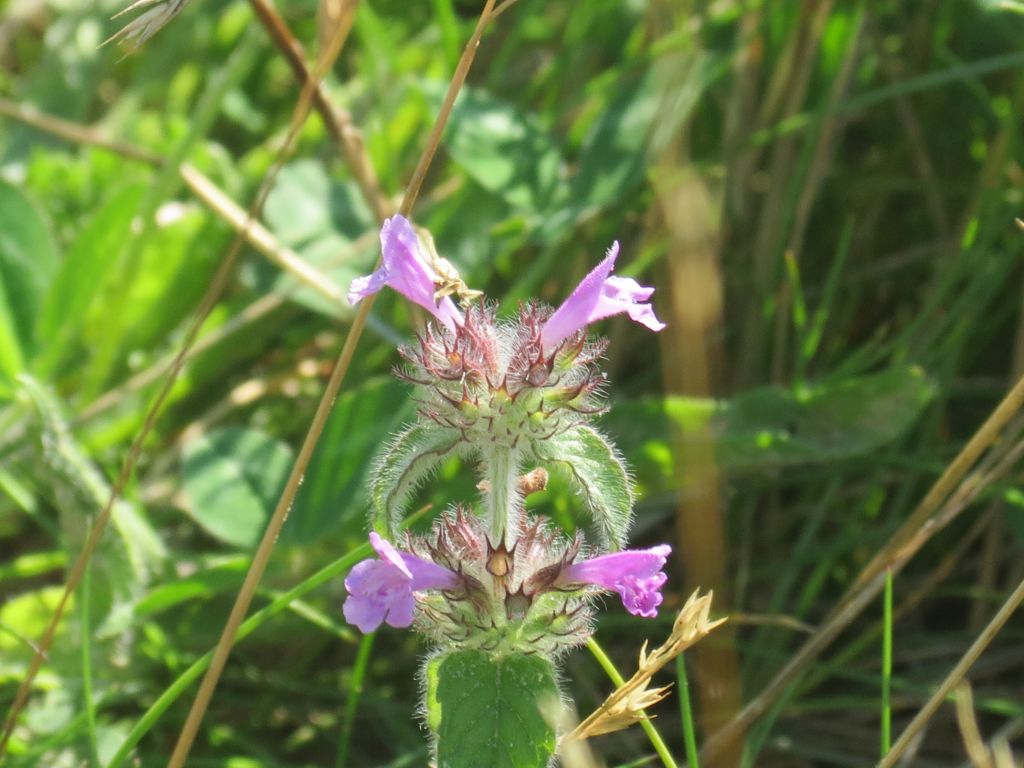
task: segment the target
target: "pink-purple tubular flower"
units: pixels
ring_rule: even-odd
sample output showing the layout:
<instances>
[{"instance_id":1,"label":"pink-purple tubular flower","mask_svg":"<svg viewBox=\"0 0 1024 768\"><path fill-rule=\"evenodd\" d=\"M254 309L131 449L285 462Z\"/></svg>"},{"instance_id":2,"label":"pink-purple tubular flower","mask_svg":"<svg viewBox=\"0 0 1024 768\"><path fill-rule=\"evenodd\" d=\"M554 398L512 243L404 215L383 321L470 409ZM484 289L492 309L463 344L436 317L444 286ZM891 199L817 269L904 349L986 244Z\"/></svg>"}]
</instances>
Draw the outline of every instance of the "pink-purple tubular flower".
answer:
<instances>
[{"instance_id":1,"label":"pink-purple tubular flower","mask_svg":"<svg viewBox=\"0 0 1024 768\"><path fill-rule=\"evenodd\" d=\"M659 545L645 550L627 550L600 556L571 565L564 569L558 579L558 585L590 584L618 592L626 609L634 615L651 618L656 616L658 607L662 601L661 589L668 577L661 569L671 551L670 545Z\"/></svg>"},{"instance_id":2,"label":"pink-purple tubular flower","mask_svg":"<svg viewBox=\"0 0 1024 768\"><path fill-rule=\"evenodd\" d=\"M464 321L451 298L444 297L438 301L433 298L440 278L424 255L418 236L407 219L397 214L384 223L381 229L382 263L380 268L371 275L354 279L350 285L348 299L351 304L379 291L386 285L429 311L452 332Z\"/></svg>"},{"instance_id":3,"label":"pink-purple tubular flower","mask_svg":"<svg viewBox=\"0 0 1024 768\"><path fill-rule=\"evenodd\" d=\"M666 326L655 316L652 306L647 301L653 293L653 288L641 286L634 279L611 276L620 245L616 240L608 251L605 259L583 279L573 292L547 321L542 330L541 338L544 349L551 349L564 339L593 322L617 314L626 313L633 320L654 331L661 331Z\"/></svg>"},{"instance_id":4,"label":"pink-purple tubular flower","mask_svg":"<svg viewBox=\"0 0 1024 768\"><path fill-rule=\"evenodd\" d=\"M366 633L373 631L385 622L396 629L412 625L415 604L414 591L435 589L453 589L460 583L457 574L447 568L399 550L375 533L370 532L370 541L380 559L363 561L355 565L344 582L349 595L343 606L343 612L347 621Z\"/></svg>"}]
</instances>

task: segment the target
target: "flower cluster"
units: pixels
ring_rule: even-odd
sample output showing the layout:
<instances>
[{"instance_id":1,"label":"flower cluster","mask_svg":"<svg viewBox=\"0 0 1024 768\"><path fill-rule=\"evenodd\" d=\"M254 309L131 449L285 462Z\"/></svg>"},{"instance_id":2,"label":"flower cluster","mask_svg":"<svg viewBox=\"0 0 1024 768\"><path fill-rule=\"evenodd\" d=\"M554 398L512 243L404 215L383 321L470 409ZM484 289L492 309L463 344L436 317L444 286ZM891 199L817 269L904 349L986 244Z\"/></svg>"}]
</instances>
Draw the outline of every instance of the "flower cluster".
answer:
<instances>
[{"instance_id":1,"label":"flower cluster","mask_svg":"<svg viewBox=\"0 0 1024 768\"><path fill-rule=\"evenodd\" d=\"M620 313L656 332L664 327L647 301L654 290L611 274L618 254L618 242L556 311L535 302L521 307L517 318L500 322L493 307L479 303L461 312L444 289L450 278L407 220L395 215L381 229L382 265L372 275L354 280L348 298L354 303L388 286L432 313L438 322L423 329L417 344L401 349L406 365L398 374L416 385L421 422L402 434L380 461L374 492L383 516L378 530L396 538L392 524L401 503L431 465L454 452L476 458L482 471L483 515L458 506L438 518L430 536L406 537L400 550L375 531L370 538L379 558L358 563L346 580L345 618L366 633L385 623L399 628L413 625L446 647L554 653L582 642L590 633L592 596L602 591L617 592L629 613L652 618L661 604L668 544L645 550L603 551L620 545L631 514L632 494L628 476L612 446L587 423L604 408L596 394L605 379L595 365L606 345L586 340L587 324ZM587 547L579 534L570 540L540 516L526 516L523 499L554 464L564 465L598 514L609 519L606 528L623 533ZM537 468L521 476L528 463Z\"/></svg>"},{"instance_id":2,"label":"flower cluster","mask_svg":"<svg viewBox=\"0 0 1024 768\"><path fill-rule=\"evenodd\" d=\"M603 353L604 343L587 344L583 333L577 332L546 348L541 339L552 311L548 308L533 304L521 307L517 321L501 327L496 320L493 307L478 305L471 307L454 333L441 333L429 325L419 337L419 345L399 349L409 366L398 374L419 386L420 415L443 427L458 432L465 442L478 445L495 444L511 450L553 437L604 408L593 396L605 379L592 363Z\"/></svg>"}]
</instances>

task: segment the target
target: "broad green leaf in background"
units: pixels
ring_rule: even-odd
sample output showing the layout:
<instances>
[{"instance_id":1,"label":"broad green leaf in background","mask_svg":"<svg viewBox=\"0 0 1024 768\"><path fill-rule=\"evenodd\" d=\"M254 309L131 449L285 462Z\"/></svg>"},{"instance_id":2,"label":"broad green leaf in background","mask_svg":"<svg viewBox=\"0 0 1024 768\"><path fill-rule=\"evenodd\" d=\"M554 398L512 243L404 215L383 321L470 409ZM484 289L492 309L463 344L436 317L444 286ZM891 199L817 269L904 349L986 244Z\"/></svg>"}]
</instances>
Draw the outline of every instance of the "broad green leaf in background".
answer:
<instances>
[{"instance_id":1,"label":"broad green leaf in background","mask_svg":"<svg viewBox=\"0 0 1024 768\"><path fill-rule=\"evenodd\" d=\"M265 214L268 225L282 244L293 249L337 287L346 289L352 279L371 270L379 250L376 234L377 224L352 180L337 181L329 177L322 163L310 159L293 162L282 169L266 203ZM274 278L274 288L287 294L292 300L315 311L335 317L352 311L347 302L338 305L308 286L297 286L294 278L284 272ZM267 265L263 270L278 269Z\"/></svg>"},{"instance_id":2,"label":"broad green leaf in background","mask_svg":"<svg viewBox=\"0 0 1024 768\"><path fill-rule=\"evenodd\" d=\"M35 325L41 303L56 269L57 255L48 227L36 209L14 186L0 180L0 382L6 380L9 386L16 375L24 370L36 346Z\"/></svg>"},{"instance_id":3,"label":"broad green leaf in background","mask_svg":"<svg viewBox=\"0 0 1024 768\"><path fill-rule=\"evenodd\" d=\"M564 197L566 192L564 164L557 146L535 118L510 103L499 100L479 89L464 88L453 109L444 141L453 159L481 186L504 199L508 204L524 213L538 215L546 212L554 200ZM426 89L428 96L439 104L445 91L431 83Z\"/></svg>"},{"instance_id":4,"label":"broad green leaf in background","mask_svg":"<svg viewBox=\"0 0 1024 768\"><path fill-rule=\"evenodd\" d=\"M317 239L334 230L329 205L330 180L322 164L312 159L304 159L285 165L280 171L265 204L264 213L268 226L281 243L290 247L297 247Z\"/></svg>"},{"instance_id":5,"label":"broad green leaf in background","mask_svg":"<svg viewBox=\"0 0 1024 768\"><path fill-rule=\"evenodd\" d=\"M139 600L135 607L136 616L160 613L187 601L201 598L205 599L224 592L236 592L248 568L249 560L246 556L233 555L226 558L223 557L199 568L196 572L184 577L157 585Z\"/></svg>"},{"instance_id":6,"label":"broad green leaf in background","mask_svg":"<svg viewBox=\"0 0 1024 768\"><path fill-rule=\"evenodd\" d=\"M138 202L145 188L144 184L133 184L114 193L92 217L69 246L43 302L37 325L38 337L47 341L39 351L37 370L43 377L51 374L60 362L72 358L74 343L81 332L84 318L101 288L110 277L109 271L112 260L131 233L131 224L137 210Z\"/></svg>"},{"instance_id":7,"label":"broad green leaf in background","mask_svg":"<svg viewBox=\"0 0 1024 768\"><path fill-rule=\"evenodd\" d=\"M0 681L16 679L23 673L25 663L30 659L32 652L32 645L25 639L34 640L42 635L63 592L63 586L48 586L37 590L24 592L7 600L0 609L0 627L4 628L0 633ZM58 628L58 635L63 636L67 629L65 620Z\"/></svg>"},{"instance_id":8,"label":"broad green leaf in background","mask_svg":"<svg viewBox=\"0 0 1024 768\"><path fill-rule=\"evenodd\" d=\"M92 519L109 500L111 485L84 448L76 439L63 415L61 402L43 385L24 374L19 379L20 392L33 404L38 425L40 454L18 467L23 477L30 478L37 488L37 492L58 510L63 543L69 559L76 557L84 546ZM96 622L103 622L97 632L102 636L111 636L126 630L131 608L154 572L158 570L165 554L162 541L138 507L129 499L119 499L114 505L107 535L102 537L90 561L94 574L90 614Z\"/></svg>"},{"instance_id":9,"label":"broad green leaf in background","mask_svg":"<svg viewBox=\"0 0 1024 768\"><path fill-rule=\"evenodd\" d=\"M543 711L550 716L549 708L559 706L559 696L552 663L539 655L495 655L475 650L453 651L430 662L427 676L428 684L427 720L437 736L436 751L438 768L545 768L550 764L556 745L556 735Z\"/></svg>"},{"instance_id":10,"label":"broad green leaf in background","mask_svg":"<svg viewBox=\"0 0 1024 768\"><path fill-rule=\"evenodd\" d=\"M934 395L935 387L919 367L900 367L869 375L809 386L799 394L777 387L757 388L727 401L674 397L619 403L604 420L609 432L617 437L638 465L638 477L649 490L676 487L669 441L701 434L705 426L713 437L716 461L727 470L737 472L764 471L793 465L821 463L863 455L896 440L912 426Z\"/></svg>"},{"instance_id":11,"label":"broad green leaf in background","mask_svg":"<svg viewBox=\"0 0 1024 768\"><path fill-rule=\"evenodd\" d=\"M64 283L52 301L74 296L73 312L82 312L61 329L58 342L63 353L80 364L76 370L79 395L94 397L112 383L112 374L123 372L130 355L140 353L137 362L145 362L154 349L193 312L217 264L227 233L194 204L171 201L157 209L154 225L146 233L146 239L137 250L124 244L139 235L130 224L127 233L123 228L129 202L125 196L113 199L75 244L87 255L81 260L87 285L78 291ZM47 311L47 327L61 326L59 306ZM46 374L61 362L49 354L41 361L40 372ZM127 238L111 251L97 253L90 249L121 241L120 232ZM134 257L119 266L114 263L121 253L129 253ZM138 198L131 222L138 222ZM88 354L69 354L80 352L79 344L88 348ZM73 283L74 273L61 278Z\"/></svg>"},{"instance_id":12,"label":"broad green leaf in background","mask_svg":"<svg viewBox=\"0 0 1024 768\"><path fill-rule=\"evenodd\" d=\"M205 433L188 442L183 449L182 469L189 512L200 526L212 536L225 543L240 548L252 547L262 535L267 520L277 502L293 462L293 452L289 446L257 430L238 427L225 427Z\"/></svg>"},{"instance_id":13,"label":"broad green leaf in background","mask_svg":"<svg viewBox=\"0 0 1024 768\"><path fill-rule=\"evenodd\" d=\"M336 234L351 240L376 227L372 215L354 184L350 181L339 182L332 179L321 162L311 159L302 159L288 164L282 168L266 201L265 216L268 226L282 244L295 248L317 241L330 234Z\"/></svg>"},{"instance_id":14,"label":"broad green leaf in background","mask_svg":"<svg viewBox=\"0 0 1024 768\"><path fill-rule=\"evenodd\" d=\"M107 274L100 302L93 302L86 318L86 340L91 344L116 346L121 360L133 351L150 349L191 314L209 283L209 278L221 255L220 248L225 236L210 226L208 217L197 206L172 202L161 207L157 214L157 220L135 264L126 266L124 274ZM123 326L112 334L110 322L112 316L119 318ZM111 308L116 305L121 308L112 314Z\"/></svg>"},{"instance_id":15,"label":"broad green leaf in background","mask_svg":"<svg viewBox=\"0 0 1024 768\"><path fill-rule=\"evenodd\" d=\"M362 531L369 502L368 489L372 481L371 468L383 436L396 432L402 424L411 418L413 409L408 385L390 378L373 380L343 395L336 404L328 420L289 518L282 532L283 542L293 544L308 543L330 533L335 533L346 523Z\"/></svg>"}]
</instances>

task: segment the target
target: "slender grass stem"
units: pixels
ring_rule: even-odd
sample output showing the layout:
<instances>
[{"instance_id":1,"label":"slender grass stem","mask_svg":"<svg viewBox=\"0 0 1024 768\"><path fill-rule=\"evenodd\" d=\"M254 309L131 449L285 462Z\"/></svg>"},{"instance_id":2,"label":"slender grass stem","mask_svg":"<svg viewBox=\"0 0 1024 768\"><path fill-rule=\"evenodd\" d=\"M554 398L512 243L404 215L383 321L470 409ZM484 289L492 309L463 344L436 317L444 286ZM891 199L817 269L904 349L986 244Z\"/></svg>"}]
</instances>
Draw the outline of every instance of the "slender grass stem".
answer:
<instances>
[{"instance_id":1,"label":"slender grass stem","mask_svg":"<svg viewBox=\"0 0 1024 768\"><path fill-rule=\"evenodd\" d=\"M168 768L183 768L246 613L269 560L288 512L291 507L342 384L346 377L375 298L370 295L359 307L277 504L254 554L252 562L226 621L219 641L168 763ZM410 214L435 152L457 96L467 76L483 33L489 21L495 0L488 0L481 12L477 25L465 48L425 148L404 196L400 209L403 214ZM320 78L304 82L296 110L308 109ZM286 149L292 146L302 121L294 117L285 143ZM255 207L260 207L269 189L265 181ZM326 48L336 55L341 46L330 44ZM318 62L317 70L325 73L328 67ZM347 26L335 33L347 35Z\"/></svg>"},{"instance_id":2,"label":"slender grass stem","mask_svg":"<svg viewBox=\"0 0 1024 768\"><path fill-rule=\"evenodd\" d=\"M679 768L667 746L649 718L645 715L640 723L648 738L666 768ZM591 637L587 642L587 647L608 676L617 687L621 686L626 682L613 663L595 639Z\"/></svg>"},{"instance_id":3,"label":"slender grass stem","mask_svg":"<svg viewBox=\"0 0 1024 768\"><path fill-rule=\"evenodd\" d=\"M699 762L696 736L685 661L685 654L680 654L676 659L676 664L678 687L678 695L680 702L681 716L687 759L688 768L699 768Z\"/></svg>"},{"instance_id":4,"label":"slender grass stem","mask_svg":"<svg viewBox=\"0 0 1024 768\"><path fill-rule=\"evenodd\" d=\"M90 608L91 600L91 571L87 567L83 573L80 597L80 628L82 691L88 742L90 766L97 768L100 764L98 746L96 715L93 696L92 673L91 614Z\"/></svg>"},{"instance_id":5,"label":"slender grass stem","mask_svg":"<svg viewBox=\"0 0 1024 768\"><path fill-rule=\"evenodd\" d=\"M878 764L878 768L891 768L909 747L937 710L959 683L1009 619L1024 601L1024 581L1022 581L1008 598L940 685L896 741L892 748Z\"/></svg>"},{"instance_id":6,"label":"slender grass stem","mask_svg":"<svg viewBox=\"0 0 1024 768\"><path fill-rule=\"evenodd\" d=\"M353 565L372 554L372 549L368 541L322 568L290 589L275 597L268 605L257 611L241 624L235 637L235 644L245 639L277 615L289 609L304 596L321 585L346 573ZM214 651L211 650L198 659L164 691L135 724L106 768L117 768L124 763L131 751L152 728L167 710L205 671L213 659ZM419 520L431 510L428 505L409 516L402 524L403 529Z\"/></svg>"},{"instance_id":7,"label":"slender grass stem","mask_svg":"<svg viewBox=\"0 0 1024 768\"><path fill-rule=\"evenodd\" d=\"M269 620L288 609L292 603L319 586L342 575L357 562L372 554L371 546L367 542L329 564L278 597L269 604L256 612L240 625L234 639L235 644L252 634ZM199 658L164 691L135 724L118 750L107 765L107 768L118 768L125 762L132 750L159 720L167 710L206 670L213 659L215 651L211 650Z\"/></svg>"},{"instance_id":8,"label":"slender grass stem","mask_svg":"<svg viewBox=\"0 0 1024 768\"><path fill-rule=\"evenodd\" d=\"M882 675L881 704L881 757L885 757L891 747L891 695L892 673L893 617L893 574L890 568L886 573L883 602Z\"/></svg>"},{"instance_id":9,"label":"slender grass stem","mask_svg":"<svg viewBox=\"0 0 1024 768\"><path fill-rule=\"evenodd\" d=\"M363 636L360 642L353 668L349 693L341 725L336 762L336 768L343 768L347 765L353 726L367 672L376 633L371 633Z\"/></svg>"}]
</instances>

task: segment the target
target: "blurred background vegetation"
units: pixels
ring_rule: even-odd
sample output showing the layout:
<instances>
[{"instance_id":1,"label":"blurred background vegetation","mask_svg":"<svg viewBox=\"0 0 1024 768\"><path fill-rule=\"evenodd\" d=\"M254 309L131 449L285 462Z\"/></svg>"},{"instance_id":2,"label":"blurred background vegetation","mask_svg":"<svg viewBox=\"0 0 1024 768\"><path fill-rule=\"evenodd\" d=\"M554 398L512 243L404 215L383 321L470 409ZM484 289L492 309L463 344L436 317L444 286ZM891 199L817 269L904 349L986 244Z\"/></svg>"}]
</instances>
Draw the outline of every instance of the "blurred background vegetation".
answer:
<instances>
[{"instance_id":1,"label":"blurred background vegetation","mask_svg":"<svg viewBox=\"0 0 1024 768\"><path fill-rule=\"evenodd\" d=\"M616 238L621 242L620 272L657 287L655 307L670 327L657 338L620 319L606 323L610 405L604 424L634 468L640 491L634 543L673 542L676 554L662 617L645 623L608 605L597 637L627 675L643 640L661 641L677 608L697 585L716 589L716 609L733 620L687 658L701 744L738 713L831 616L875 554L891 551L898 528L1024 370L1021 207L1024 20L1013 3L930 0L785 0L517 2L491 24L413 213L467 282L509 308L532 295L556 304ZM137 52L99 45L119 28L118 1L0 0L0 711L7 712L74 560L241 218L282 148L300 88L289 65L245 0L195 0ZM263 205L261 239L251 237L164 408L63 622L9 747L10 766L163 765L192 701L190 666L214 646L353 317L343 291L377 259L377 211L320 110L306 120ZM400 298L381 295L256 598L260 618L234 650L191 757L194 766L425 765L427 752L416 713L418 638L385 630L370 648L341 619L342 578L313 576L365 541L366 483L373 453L413 412L405 386L388 377L399 344L421 320ZM993 450L1005 466L942 519L894 579L893 732L899 734L1024 574L1024 499L1012 453L1023 424L1015 420ZM362 0L351 35L325 82L330 101L358 128L380 188L394 206L409 180L481 4L478 0ZM866 765L879 757L882 598L877 598L780 690L759 719L710 764ZM1024 625L1018 618L1003 630L969 673L982 734L1020 740L1024 729ZM958 766L967 760L951 707L942 708L914 750L913 765ZM580 651L565 659L565 689L585 715L611 688L592 656ZM315 0L287 0L277 9L311 60L331 30ZM640 728L595 740L594 752L609 766L659 763ZM452 464L421 493L436 508L474 495L472 469ZM573 527L580 503L558 477L530 505ZM684 740L675 696L658 706L656 726L682 764Z\"/></svg>"}]
</instances>

